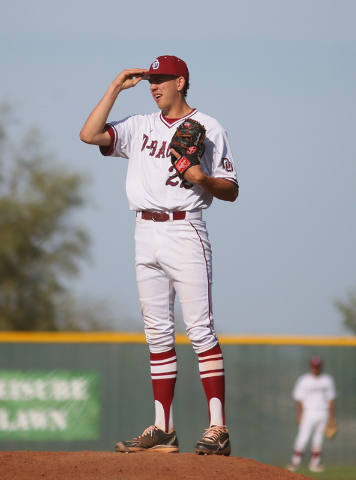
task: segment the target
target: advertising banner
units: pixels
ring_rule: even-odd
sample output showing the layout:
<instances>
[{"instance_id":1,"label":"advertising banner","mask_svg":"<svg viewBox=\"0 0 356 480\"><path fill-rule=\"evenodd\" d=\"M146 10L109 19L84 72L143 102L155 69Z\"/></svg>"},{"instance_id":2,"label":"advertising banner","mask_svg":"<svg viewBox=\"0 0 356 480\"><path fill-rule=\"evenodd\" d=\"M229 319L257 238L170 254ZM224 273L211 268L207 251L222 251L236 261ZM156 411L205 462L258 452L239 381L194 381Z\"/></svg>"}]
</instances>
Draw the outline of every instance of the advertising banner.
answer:
<instances>
[{"instance_id":1,"label":"advertising banner","mask_svg":"<svg viewBox=\"0 0 356 480\"><path fill-rule=\"evenodd\" d=\"M6 370L0 371L0 440L94 440L99 438L100 430L99 375L95 372L53 371L30 371L26 372Z\"/></svg>"}]
</instances>

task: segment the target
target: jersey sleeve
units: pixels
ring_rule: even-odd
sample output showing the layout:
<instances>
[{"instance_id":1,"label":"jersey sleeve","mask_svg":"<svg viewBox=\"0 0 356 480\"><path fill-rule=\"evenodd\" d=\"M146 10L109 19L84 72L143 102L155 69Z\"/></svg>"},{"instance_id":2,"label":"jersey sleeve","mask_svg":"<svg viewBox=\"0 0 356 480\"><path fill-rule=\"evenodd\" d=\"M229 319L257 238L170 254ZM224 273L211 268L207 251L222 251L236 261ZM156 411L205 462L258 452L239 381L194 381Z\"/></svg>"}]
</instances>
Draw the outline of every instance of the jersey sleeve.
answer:
<instances>
[{"instance_id":1,"label":"jersey sleeve","mask_svg":"<svg viewBox=\"0 0 356 480\"><path fill-rule=\"evenodd\" d=\"M100 146L99 148L102 155L107 156L129 158L132 133L130 117L125 118L125 119L118 122L111 122L106 124L106 127L111 139L111 144L108 146Z\"/></svg>"},{"instance_id":2,"label":"jersey sleeve","mask_svg":"<svg viewBox=\"0 0 356 480\"><path fill-rule=\"evenodd\" d=\"M305 381L303 376L299 378L295 384L292 394L292 398L296 401L303 401L305 397Z\"/></svg>"},{"instance_id":3,"label":"jersey sleeve","mask_svg":"<svg viewBox=\"0 0 356 480\"><path fill-rule=\"evenodd\" d=\"M207 159L212 157L212 164L206 166L208 171L204 173L216 178L223 178L229 180L238 185L237 174L235 164L230 145L226 131L218 123L212 130L208 132L207 137L204 143L206 148L206 153Z\"/></svg>"}]
</instances>

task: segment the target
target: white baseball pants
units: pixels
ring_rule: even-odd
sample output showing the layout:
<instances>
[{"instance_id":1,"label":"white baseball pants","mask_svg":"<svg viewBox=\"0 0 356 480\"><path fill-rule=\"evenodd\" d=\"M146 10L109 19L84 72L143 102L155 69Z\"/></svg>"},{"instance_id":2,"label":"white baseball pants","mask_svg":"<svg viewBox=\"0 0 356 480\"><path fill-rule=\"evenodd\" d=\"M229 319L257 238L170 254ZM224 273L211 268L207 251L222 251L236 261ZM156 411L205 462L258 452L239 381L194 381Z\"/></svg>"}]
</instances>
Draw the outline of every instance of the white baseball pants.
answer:
<instances>
[{"instance_id":1,"label":"white baseball pants","mask_svg":"<svg viewBox=\"0 0 356 480\"><path fill-rule=\"evenodd\" d=\"M304 452L310 437L311 439L311 447L312 451L317 451L321 450L323 442L325 428L328 420L329 414L328 410L307 410L302 412L302 416L294 446L294 451Z\"/></svg>"},{"instance_id":2,"label":"white baseball pants","mask_svg":"<svg viewBox=\"0 0 356 480\"><path fill-rule=\"evenodd\" d=\"M159 353L173 349L175 342L174 311L175 294L177 294L182 308L183 316L188 336L197 354L201 353L215 346L218 342L214 327L211 296L212 276L212 253L205 222L201 220L176 220L164 222L155 222L151 220L143 220L138 216L136 220L135 241L136 257L135 255L137 281L142 314L144 319L146 337L151 353Z\"/></svg>"}]
</instances>

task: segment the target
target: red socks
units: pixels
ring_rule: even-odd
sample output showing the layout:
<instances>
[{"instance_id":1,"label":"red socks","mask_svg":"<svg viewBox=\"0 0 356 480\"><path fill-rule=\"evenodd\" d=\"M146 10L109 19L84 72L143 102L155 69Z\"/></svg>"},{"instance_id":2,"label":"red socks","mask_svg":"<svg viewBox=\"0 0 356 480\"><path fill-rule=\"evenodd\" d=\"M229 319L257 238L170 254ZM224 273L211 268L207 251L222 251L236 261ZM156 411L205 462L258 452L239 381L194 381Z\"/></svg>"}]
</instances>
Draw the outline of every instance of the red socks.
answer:
<instances>
[{"instance_id":1,"label":"red socks","mask_svg":"<svg viewBox=\"0 0 356 480\"><path fill-rule=\"evenodd\" d=\"M150 360L152 384L155 403L155 426L167 433L173 429L173 403L174 391L177 375L177 361L175 349L172 349L166 352L156 354L150 352ZM208 403L209 417L209 426L214 425L221 426L225 426L225 382L223 356L219 344L211 349L200 354L198 354L200 375Z\"/></svg>"},{"instance_id":2,"label":"red socks","mask_svg":"<svg viewBox=\"0 0 356 480\"><path fill-rule=\"evenodd\" d=\"M225 386L224 365L222 352L220 346L218 345L211 349L200 354L198 354L200 375L207 399L209 411L209 420L210 426L215 425L221 426L225 425Z\"/></svg>"},{"instance_id":3,"label":"red socks","mask_svg":"<svg viewBox=\"0 0 356 480\"><path fill-rule=\"evenodd\" d=\"M177 375L177 362L175 349L172 349L166 352L156 354L154 353L150 353L150 360L152 384L155 403L155 426L167 433L173 429L173 401L174 391Z\"/></svg>"}]
</instances>

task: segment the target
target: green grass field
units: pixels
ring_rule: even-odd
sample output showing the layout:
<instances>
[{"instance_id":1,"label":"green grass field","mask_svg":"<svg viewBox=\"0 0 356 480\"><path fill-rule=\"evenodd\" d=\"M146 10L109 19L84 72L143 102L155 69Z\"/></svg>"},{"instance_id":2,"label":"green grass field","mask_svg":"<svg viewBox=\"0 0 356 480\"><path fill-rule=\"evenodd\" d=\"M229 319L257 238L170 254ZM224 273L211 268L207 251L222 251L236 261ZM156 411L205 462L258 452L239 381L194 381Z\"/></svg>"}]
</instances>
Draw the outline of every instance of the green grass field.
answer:
<instances>
[{"instance_id":1,"label":"green grass field","mask_svg":"<svg viewBox=\"0 0 356 480\"><path fill-rule=\"evenodd\" d=\"M301 474L313 479L318 480L356 480L356 465L354 466L325 466L325 471L321 473L316 473L310 472L307 466L301 466L296 473Z\"/></svg>"}]
</instances>

